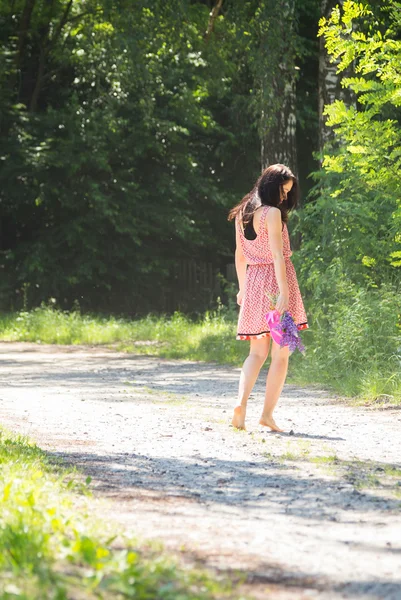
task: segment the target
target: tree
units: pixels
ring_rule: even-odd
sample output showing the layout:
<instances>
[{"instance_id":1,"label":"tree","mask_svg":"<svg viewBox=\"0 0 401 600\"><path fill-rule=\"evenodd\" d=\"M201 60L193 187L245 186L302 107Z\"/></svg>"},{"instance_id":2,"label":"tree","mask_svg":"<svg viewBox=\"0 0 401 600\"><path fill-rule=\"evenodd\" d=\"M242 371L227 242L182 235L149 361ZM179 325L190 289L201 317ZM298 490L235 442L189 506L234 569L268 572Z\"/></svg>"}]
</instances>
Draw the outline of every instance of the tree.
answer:
<instances>
[{"instance_id":1,"label":"tree","mask_svg":"<svg viewBox=\"0 0 401 600\"><path fill-rule=\"evenodd\" d=\"M375 13L367 6L346 0L342 8L335 8L328 19L322 18L320 25L320 35L324 36L329 55L337 62L339 73L346 72L352 63L355 77L341 77L342 86L354 94L358 102L350 105L338 98L324 108L328 126L334 129L334 141L325 148L322 171L316 174L317 183L314 201L310 202L305 209L303 228L305 242L302 251L304 276L311 290L323 281L328 281L327 268L341 281L345 274L354 283L376 287L386 283L399 285L400 247L401 239L399 235L400 221L400 115L401 42L395 38L399 28L395 2L391 26L382 30L383 20L378 24Z\"/></svg>"},{"instance_id":2,"label":"tree","mask_svg":"<svg viewBox=\"0 0 401 600\"><path fill-rule=\"evenodd\" d=\"M79 1L15 2L12 10L2 4L2 51L7 58L0 73L4 85L1 102L6 114L0 134L4 153L1 180L1 217L4 233L2 241L3 301L13 297L13 291L29 285L29 301L34 304L51 296L67 307L77 299L82 306L134 312L153 306L162 308L154 286L167 287L172 265L183 256L219 262L229 251L231 232L226 222L227 210L247 188L258 171L257 133L245 101L250 85L250 77L238 78L235 62L227 55L237 34L231 22L217 17L208 40L203 39L210 16L206 4L182 0L136 3L83 0ZM245 59L239 50L234 58L241 62ZM227 43L222 47L218 44L222 35ZM242 173L237 167L239 159L245 169Z\"/></svg>"},{"instance_id":3,"label":"tree","mask_svg":"<svg viewBox=\"0 0 401 600\"><path fill-rule=\"evenodd\" d=\"M3 308L18 304L24 289L30 306L52 297L67 308L78 300L82 308L133 313L164 309L163 294L169 287L176 263L183 259L206 261L221 271L232 258L234 235L226 219L228 211L251 187L267 162L285 161L297 172L296 120L302 145L302 170L305 178L317 129L313 68L308 72L307 59L317 51L307 34L299 35L297 30L316 18L316 1L280 0L279 6L271 0L195 0L117 0L16 0L0 3L0 42L2 61L0 65L0 143L2 148L0 178L1 268L0 301ZM303 78L296 82L297 59Z\"/></svg>"}]
</instances>

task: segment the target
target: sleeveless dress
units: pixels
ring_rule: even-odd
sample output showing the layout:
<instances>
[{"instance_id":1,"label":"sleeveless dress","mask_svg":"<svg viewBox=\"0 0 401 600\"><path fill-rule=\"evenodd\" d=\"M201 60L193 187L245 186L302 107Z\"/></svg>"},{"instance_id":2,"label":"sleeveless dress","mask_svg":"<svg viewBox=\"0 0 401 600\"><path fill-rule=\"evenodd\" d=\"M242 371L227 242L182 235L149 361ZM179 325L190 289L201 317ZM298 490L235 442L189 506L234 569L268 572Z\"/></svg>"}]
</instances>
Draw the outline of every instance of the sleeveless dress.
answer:
<instances>
[{"instance_id":1,"label":"sleeveless dress","mask_svg":"<svg viewBox=\"0 0 401 600\"><path fill-rule=\"evenodd\" d=\"M238 230L242 249L248 265L246 274L244 295L240 308L236 340L247 340L266 337L270 332L267 325L266 315L273 307L269 296L278 297L280 292L275 273L273 257L271 252L266 224L266 216L271 206L263 206L260 222L259 233L254 240L247 239L242 230L238 216L236 218L236 226ZM283 224L282 234L283 244L283 249L289 293L289 311L299 331L308 328L307 318L294 267L290 258L292 254L287 226Z\"/></svg>"}]
</instances>

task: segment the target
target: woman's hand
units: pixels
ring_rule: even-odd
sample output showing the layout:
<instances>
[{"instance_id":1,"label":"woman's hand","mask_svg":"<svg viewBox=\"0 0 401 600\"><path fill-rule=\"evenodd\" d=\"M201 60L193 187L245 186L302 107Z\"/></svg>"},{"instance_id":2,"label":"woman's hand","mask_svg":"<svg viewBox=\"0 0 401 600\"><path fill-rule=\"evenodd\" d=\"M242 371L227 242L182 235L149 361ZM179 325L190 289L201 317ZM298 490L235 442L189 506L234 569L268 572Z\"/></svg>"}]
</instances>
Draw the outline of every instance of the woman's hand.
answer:
<instances>
[{"instance_id":1,"label":"woman's hand","mask_svg":"<svg viewBox=\"0 0 401 600\"><path fill-rule=\"evenodd\" d=\"M241 289L237 294L237 304L240 305L241 305L243 299L244 293Z\"/></svg>"},{"instance_id":2,"label":"woman's hand","mask_svg":"<svg viewBox=\"0 0 401 600\"><path fill-rule=\"evenodd\" d=\"M280 292L275 308L280 314L282 314L289 309L289 297L288 293L284 294Z\"/></svg>"}]
</instances>

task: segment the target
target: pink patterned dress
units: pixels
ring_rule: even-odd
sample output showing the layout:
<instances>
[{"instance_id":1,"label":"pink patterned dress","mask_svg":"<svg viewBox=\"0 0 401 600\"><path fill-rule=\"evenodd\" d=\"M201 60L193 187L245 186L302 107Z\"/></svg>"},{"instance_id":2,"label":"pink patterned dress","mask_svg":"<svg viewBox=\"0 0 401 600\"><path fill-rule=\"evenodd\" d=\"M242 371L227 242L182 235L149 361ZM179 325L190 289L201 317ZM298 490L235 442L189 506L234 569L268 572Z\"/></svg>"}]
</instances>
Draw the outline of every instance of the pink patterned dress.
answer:
<instances>
[{"instance_id":1,"label":"pink patterned dress","mask_svg":"<svg viewBox=\"0 0 401 600\"><path fill-rule=\"evenodd\" d=\"M268 233L266 225L266 216L271 206L263 206L260 222L259 233L254 240L247 239L242 230L238 216L236 220L241 245L248 264L245 283L245 292L240 308L236 340L247 340L266 337L270 333L267 326L266 315L271 308L269 296L278 297L279 289L275 274L273 258L270 247ZM289 310L299 330L308 328L307 319L294 267L290 258L292 254L287 226L283 224L282 236L283 240L283 253L285 261L287 279L289 290Z\"/></svg>"}]
</instances>

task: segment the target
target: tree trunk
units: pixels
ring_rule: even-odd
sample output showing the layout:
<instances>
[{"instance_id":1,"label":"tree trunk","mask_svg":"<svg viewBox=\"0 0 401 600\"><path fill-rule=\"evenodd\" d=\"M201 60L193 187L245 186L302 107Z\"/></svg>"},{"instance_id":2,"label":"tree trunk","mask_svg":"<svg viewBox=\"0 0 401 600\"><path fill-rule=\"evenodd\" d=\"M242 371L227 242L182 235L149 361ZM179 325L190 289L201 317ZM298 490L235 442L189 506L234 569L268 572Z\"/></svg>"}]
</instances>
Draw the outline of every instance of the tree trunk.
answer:
<instances>
[{"instance_id":1,"label":"tree trunk","mask_svg":"<svg viewBox=\"0 0 401 600\"><path fill-rule=\"evenodd\" d=\"M262 99L260 137L261 141L261 167L263 171L269 164L282 163L290 167L297 174L296 129L296 121L295 100L296 96L295 79L294 21L295 0L281 0L281 2L270 2L268 15L269 25L265 41L266 46L263 53L265 62L262 83Z\"/></svg>"},{"instance_id":2,"label":"tree trunk","mask_svg":"<svg viewBox=\"0 0 401 600\"><path fill-rule=\"evenodd\" d=\"M43 79L45 71L46 57L46 52L44 48L41 48L39 60L39 65L34 88L31 98L29 106L29 110L32 112L36 112L38 104L39 95L42 87Z\"/></svg>"},{"instance_id":3,"label":"tree trunk","mask_svg":"<svg viewBox=\"0 0 401 600\"><path fill-rule=\"evenodd\" d=\"M28 33L32 14L36 0L26 0L21 18L21 22L18 37L18 41L16 59L16 65L18 69L20 66L25 43Z\"/></svg>"},{"instance_id":4,"label":"tree trunk","mask_svg":"<svg viewBox=\"0 0 401 600\"><path fill-rule=\"evenodd\" d=\"M218 16L219 13L222 6L223 0L217 0L217 1L210 14L210 16L207 29L205 33L204 37L206 41L208 40L213 30L215 21Z\"/></svg>"},{"instance_id":5,"label":"tree trunk","mask_svg":"<svg viewBox=\"0 0 401 600\"><path fill-rule=\"evenodd\" d=\"M49 18L46 31L43 40L40 52L38 70L34 88L29 105L29 110L34 113L37 109L39 96L41 91L43 82L45 78L45 74L46 60L52 48L57 42L67 22L69 13L72 6L73 0L70 0L63 13L51 39L50 39L49 35L52 16L52 5L49 12Z\"/></svg>"},{"instance_id":6,"label":"tree trunk","mask_svg":"<svg viewBox=\"0 0 401 600\"><path fill-rule=\"evenodd\" d=\"M295 97L295 76L290 72L283 70L277 77L274 82L274 88L277 99L280 99L280 107L276 110L271 123L261 141L261 166L262 170L272 164L281 163L287 165L295 174L297 170L296 129Z\"/></svg>"}]
</instances>

